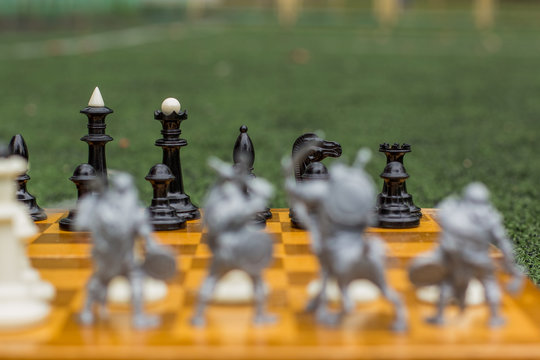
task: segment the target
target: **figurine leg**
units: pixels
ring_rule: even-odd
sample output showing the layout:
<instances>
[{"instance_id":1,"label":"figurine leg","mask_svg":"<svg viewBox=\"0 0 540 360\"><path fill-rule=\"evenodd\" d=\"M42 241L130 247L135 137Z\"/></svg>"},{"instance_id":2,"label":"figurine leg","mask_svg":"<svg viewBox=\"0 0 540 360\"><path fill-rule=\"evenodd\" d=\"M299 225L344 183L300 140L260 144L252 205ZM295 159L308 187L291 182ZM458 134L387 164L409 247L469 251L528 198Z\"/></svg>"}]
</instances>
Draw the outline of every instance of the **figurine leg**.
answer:
<instances>
[{"instance_id":1,"label":"figurine leg","mask_svg":"<svg viewBox=\"0 0 540 360\"><path fill-rule=\"evenodd\" d=\"M93 306L95 302L102 303L104 298L106 298L106 294L107 288L106 284L103 284L102 281L97 274L93 274L89 280L86 287L87 289L87 296L83 308L78 317L80 322L85 325L89 325L94 322L95 318L93 311Z\"/></svg>"},{"instance_id":2,"label":"figurine leg","mask_svg":"<svg viewBox=\"0 0 540 360\"><path fill-rule=\"evenodd\" d=\"M322 291L320 291L312 298L311 298L305 308L305 311L309 313L315 312L318 308L320 304L321 297ZM326 283L328 277L327 272L323 269L321 269L320 273L321 289L323 283Z\"/></svg>"},{"instance_id":3,"label":"figurine leg","mask_svg":"<svg viewBox=\"0 0 540 360\"><path fill-rule=\"evenodd\" d=\"M490 314L489 325L492 327L498 327L504 325L505 321L503 317L499 315L499 310L501 299L501 293L498 285L496 279L492 276L488 276L488 277L481 279L481 281L484 287L485 297L490 310Z\"/></svg>"},{"instance_id":4,"label":"figurine leg","mask_svg":"<svg viewBox=\"0 0 540 360\"><path fill-rule=\"evenodd\" d=\"M204 326L206 323L204 316L204 311L206 307L212 296L215 287L219 279L218 276L211 271L204 281L200 289L198 298L198 302L196 308L195 313L191 319L191 324L194 326Z\"/></svg>"},{"instance_id":5,"label":"figurine leg","mask_svg":"<svg viewBox=\"0 0 540 360\"><path fill-rule=\"evenodd\" d=\"M276 321L276 317L270 314L266 313L264 309L265 301L264 287L262 279L260 274L258 275L252 275L251 278L253 283L254 289L254 294L256 305L254 323L259 324L273 323Z\"/></svg>"},{"instance_id":6,"label":"figurine leg","mask_svg":"<svg viewBox=\"0 0 540 360\"><path fill-rule=\"evenodd\" d=\"M327 302L327 292L328 278L328 274L321 279L321 287L320 292L318 295L318 301L317 306L315 310L315 314L317 322L331 326L335 326L339 324L340 316L336 314L332 314L332 313L328 311Z\"/></svg>"},{"instance_id":7,"label":"figurine leg","mask_svg":"<svg viewBox=\"0 0 540 360\"><path fill-rule=\"evenodd\" d=\"M349 287L349 282L346 282L342 280L338 279L338 286L340 290L342 303L341 315L343 316L344 315L351 312L353 308L353 303L349 295L348 289Z\"/></svg>"},{"instance_id":8,"label":"figurine leg","mask_svg":"<svg viewBox=\"0 0 540 360\"><path fill-rule=\"evenodd\" d=\"M378 286L383 296L393 304L395 313L394 321L391 326L392 330L398 332L404 332L407 328L407 319L406 310L399 294L389 287L386 281L384 269L384 262L378 260L372 262L373 270L373 277L367 279L372 281L377 286Z\"/></svg>"},{"instance_id":9,"label":"figurine leg","mask_svg":"<svg viewBox=\"0 0 540 360\"><path fill-rule=\"evenodd\" d=\"M441 325L444 323L443 316L444 310L449 300L451 295L452 289L451 285L446 282L442 282L440 286L440 291L439 300L437 306L437 311L435 315L430 317L426 318L426 322L437 325Z\"/></svg>"},{"instance_id":10,"label":"figurine leg","mask_svg":"<svg viewBox=\"0 0 540 360\"><path fill-rule=\"evenodd\" d=\"M151 316L144 314L144 304L143 289L144 273L139 270L135 270L130 274L129 278L131 286L132 295L133 317L133 323L136 328L142 329L155 327L159 325L159 318L156 316Z\"/></svg>"}]
</instances>

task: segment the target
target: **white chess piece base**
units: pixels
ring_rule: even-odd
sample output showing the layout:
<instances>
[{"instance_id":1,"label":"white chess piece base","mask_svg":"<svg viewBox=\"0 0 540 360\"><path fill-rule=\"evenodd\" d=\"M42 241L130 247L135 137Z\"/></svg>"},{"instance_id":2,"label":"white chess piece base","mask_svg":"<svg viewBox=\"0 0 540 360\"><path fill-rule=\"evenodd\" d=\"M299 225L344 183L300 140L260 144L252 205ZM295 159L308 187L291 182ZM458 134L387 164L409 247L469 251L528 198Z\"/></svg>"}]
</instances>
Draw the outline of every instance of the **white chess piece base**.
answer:
<instances>
[{"instance_id":1,"label":"white chess piece base","mask_svg":"<svg viewBox=\"0 0 540 360\"><path fill-rule=\"evenodd\" d=\"M108 301L115 303L125 304L131 302L131 287L128 281L125 277L120 276L113 279L109 285L108 292ZM143 288L143 296L145 302L153 302L161 300L166 297L168 292L167 285L162 281L161 281L148 277L144 279Z\"/></svg>"},{"instance_id":2,"label":"white chess piece base","mask_svg":"<svg viewBox=\"0 0 540 360\"><path fill-rule=\"evenodd\" d=\"M5 329L14 329L23 328L40 322L46 318L50 311L50 307L43 299L43 295L51 295L51 290L54 296L54 289L50 284L41 282L36 284L38 289L24 282L20 283L5 283L0 286L0 328Z\"/></svg>"},{"instance_id":3,"label":"white chess piece base","mask_svg":"<svg viewBox=\"0 0 540 360\"><path fill-rule=\"evenodd\" d=\"M229 304L250 302L254 300L253 284L249 276L244 271L238 270L233 270L226 274L218 283L213 294L212 301L215 302ZM268 289L265 285L265 294L268 294Z\"/></svg>"},{"instance_id":4,"label":"white chess piece base","mask_svg":"<svg viewBox=\"0 0 540 360\"><path fill-rule=\"evenodd\" d=\"M469 283L465 298L465 303L470 306L479 305L485 303L484 289L481 283L478 280L474 279ZM429 303L437 303L439 299L440 290L438 286L428 286L420 288L416 291L416 295L419 300Z\"/></svg>"},{"instance_id":5,"label":"white chess piece base","mask_svg":"<svg viewBox=\"0 0 540 360\"><path fill-rule=\"evenodd\" d=\"M373 301L380 297L380 290L371 282L367 280L355 280L349 285L348 292L351 299L357 303ZM333 301L339 301L341 298L339 289L335 280L329 280L328 283L326 293L328 300ZM309 297L313 297L321 290L321 281L317 279L309 283L307 289Z\"/></svg>"}]
</instances>

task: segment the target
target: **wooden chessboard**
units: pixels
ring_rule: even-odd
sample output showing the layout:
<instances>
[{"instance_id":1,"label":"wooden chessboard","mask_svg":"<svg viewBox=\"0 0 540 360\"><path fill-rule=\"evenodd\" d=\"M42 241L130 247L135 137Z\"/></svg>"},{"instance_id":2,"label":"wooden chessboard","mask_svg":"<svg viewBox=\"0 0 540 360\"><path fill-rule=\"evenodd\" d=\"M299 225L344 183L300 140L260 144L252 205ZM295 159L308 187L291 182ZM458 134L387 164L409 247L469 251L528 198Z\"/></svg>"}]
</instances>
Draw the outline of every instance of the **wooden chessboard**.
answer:
<instances>
[{"instance_id":1,"label":"wooden chessboard","mask_svg":"<svg viewBox=\"0 0 540 360\"><path fill-rule=\"evenodd\" d=\"M316 324L312 316L302 312L308 297L305 286L317 277L318 263L310 253L308 236L306 232L290 228L287 209L275 209L266 229L275 238L275 262L264 274L271 289L268 302L270 311L280 317L276 325L254 326L251 322L253 308L248 305L212 305L207 309L207 328L194 328L189 323L198 288L203 278L211 254L202 240L201 221L191 221L184 230L156 233L160 241L171 246L179 255L179 275L170 283L168 296L163 300L146 305L148 312L161 316L162 324L158 329L139 331L131 327L130 308L126 305L111 305L109 318L91 326L80 326L75 318L84 298L84 286L91 272L90 239L88 233L67 233L59 230L58 220L67 214L63 211L48 210L48 220L38 223L40 233L31 240L28 250L32 265L58 289L52 312L45 322L29 329L0 333L0 358L78 359L111 358L119 359L206 358L236 359L251 358L293 358L297 359L360 358L415 358L462 359L540 358L540 291L529 281L520 297L514 298L504 294L502 311L508 321L505 327L491 330L487 325L488 312L485 306L469 307L464 314L459 316L456 309L450 308L446 314L448 322L443 328L426 324L422 319L434 313L434 306L416 300L414 289L407 279L405 267L412 257L433 247L440 229L434 219L434 210L424 209L420 228L401 230L370 229L386 241L388 248L388 278L391 284L403 297L408 309L410 330L404 334L391 333L389 327L393 312L390 305L383 299L357 305L355 310L338 328L328 328Z\"/></svg>"}]
</instances>

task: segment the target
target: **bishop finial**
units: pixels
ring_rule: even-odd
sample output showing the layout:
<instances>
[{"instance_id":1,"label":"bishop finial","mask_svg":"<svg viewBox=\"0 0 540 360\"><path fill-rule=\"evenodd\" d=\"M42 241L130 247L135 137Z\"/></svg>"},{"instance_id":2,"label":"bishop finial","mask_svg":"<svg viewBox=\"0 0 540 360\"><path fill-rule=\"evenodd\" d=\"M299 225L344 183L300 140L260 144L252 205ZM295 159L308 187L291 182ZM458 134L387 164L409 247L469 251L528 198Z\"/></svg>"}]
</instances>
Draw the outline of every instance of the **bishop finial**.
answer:
<instances>
[{"instance_id":1,"label":"bishop finial","mask_svg":"<svg viewBox=\"0 0 540 360\"><path fill-rule=\"evenodd\" d=\"M105 106L103 98L100 91L98 87L95 87L88 104L89 107L103 107Z\"/></svg>"},{"instance_id":2,"label":"bishop finial","mask_svg":"<svg viewBox=\"0 0 540 360\"><path fill-rule=\"evenodd\" d=\"M28 153L27 146L23 137L19 134L18 134L14 136L13 136L9 144L9 153L14 155L18 155L28 160Z\"/></svg>"},{"instance_id":3,"label":"bishop finial","mask_svg":"<svg viewBox=\"0 0 540 360\"><path fill-rule=\"evenodd\" d=\"M253 144L247 132L248 129L246 125L242 125L240 128L240 133L238 137L234 146L233 154L233 158L234 164L243 163L249 170L253 169L255 154Z\"/></svg>"}]
</instances>

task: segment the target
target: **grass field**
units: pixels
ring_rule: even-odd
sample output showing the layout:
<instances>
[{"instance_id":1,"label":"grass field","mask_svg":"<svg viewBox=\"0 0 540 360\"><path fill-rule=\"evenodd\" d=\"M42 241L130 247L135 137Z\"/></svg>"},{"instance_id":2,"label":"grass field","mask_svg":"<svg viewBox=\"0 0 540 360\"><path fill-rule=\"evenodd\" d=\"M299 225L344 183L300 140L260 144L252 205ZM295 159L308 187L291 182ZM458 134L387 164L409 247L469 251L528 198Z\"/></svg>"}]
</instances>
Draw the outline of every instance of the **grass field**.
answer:
<instances>
[{"instance_id":1,"label":"grass field","mask_svg":"<svg viewBox=\"0 0 540 360\"><path fill-rule=\"evenodd\" d=\"M408 189L420 207L435 207L440 200L473 180L486 183L517 247L518 258L536 282L540 282L540 162L536 156L540 130L540 37L539 6L527 11L501 13L492 32L476 31L468 12L407 12L394 30L379 28L369 13L343 14L318 11L305 12L297 28L278 28L272 21L273 13L259 12L247 16L236 10L198 22L160 23L149 27L135 28L133 37L145 40L137 44L123 41L130 35L94 28L75 32L59 29L48 32L5 32L0 35L0 74L1 138L8 142L11 135L21 132L28 142L31 159L29 190L36 195L41 206L51 207L75 196L75 187L68 179L77 165L87 161L87 146L78 139L86 133L86 118L78 111L85 107L95 85L99 86L107 105L116 111L108 119L107 133L116 139L107 146L108 168L130 172L136 177L143 202L149 203L152 190L144 178L149 168L161 160L161 150L152 144L160 135L160 124L152 118L164 97L176 96L191 115L181 128L190 145L182 150L183 170L186 191L199 205L215 176L205 163L209 155L232 161L232 148L241 124L247 124L256 149L255 173L272 181L277 191L271 207L287 207L279 164L281 157L289 154L294 138L307 131L322 130L327 139L341 142L344 152L342 160L351 162L358 148L365 146L375 151L368 170L380 185L378 175L384 166L384 156L376 152L381 142L408 142L414 151L404 159L409 174ZM91 32L107 34L103 37L83 38ZM71 47L73 55L61 56ZM56 39L72 39L67 44Z\"/></svg>"}]
</instances>

